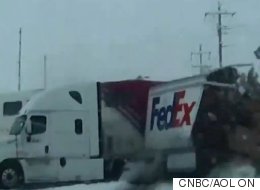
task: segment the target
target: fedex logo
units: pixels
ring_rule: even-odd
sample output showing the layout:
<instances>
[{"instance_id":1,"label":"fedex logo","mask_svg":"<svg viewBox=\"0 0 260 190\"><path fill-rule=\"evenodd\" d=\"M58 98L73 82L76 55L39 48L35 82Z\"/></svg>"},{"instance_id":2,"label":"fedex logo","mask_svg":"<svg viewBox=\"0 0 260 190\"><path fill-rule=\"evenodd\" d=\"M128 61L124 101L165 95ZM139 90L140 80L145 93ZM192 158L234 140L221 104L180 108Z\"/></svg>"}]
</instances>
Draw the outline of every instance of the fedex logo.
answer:
<instances>
[{"instance_id":1,"label":"fedex logo","mask_svg":"<svg viewBox=\"0 0 260 190\"><path fill-rule=\"evenodd\" d=\"M180 103L182 99L186 98L185 97L185 92L187 91L180 91L174 93L172 105L169 105L165 107L161 107L157 108L160 103L160 97L157 97L153 98L152 104L152 108L150 126L150 130L153 130L155 122L156 121L157 128L161 131L161 130L166 129L166 130L170 128L179 127L183 126L184 124L189 125L191 125L191 120L190 115L194 107L195 103L195 101L189 104L187 103ZM180 115L183 115L181 119L177 117L179 113L183 113Z\"/></svg>"}]
</instances>

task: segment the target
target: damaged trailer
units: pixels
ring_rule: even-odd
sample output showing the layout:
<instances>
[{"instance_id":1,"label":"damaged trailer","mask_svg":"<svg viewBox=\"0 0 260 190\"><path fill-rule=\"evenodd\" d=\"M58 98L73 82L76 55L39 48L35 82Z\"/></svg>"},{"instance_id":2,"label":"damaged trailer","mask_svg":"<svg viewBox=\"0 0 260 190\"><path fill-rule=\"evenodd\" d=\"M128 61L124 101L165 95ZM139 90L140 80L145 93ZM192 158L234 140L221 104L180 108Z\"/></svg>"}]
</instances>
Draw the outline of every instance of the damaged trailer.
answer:
<instances>
[{"instance_id":1,"label":"damaged trailer","mask_svg":"<svg viewBox=\"0 0 260 190\"><path fill-rule=\"evenodd\" d=\"M239 67L242 65L235 65L218 69L206 75L197 76L174 81L154 87L150 90L146 128L146 148L160 152L163 156L166 167L166 172L186 172L191 173L196 176L208 176L211 170L221 164L237 159L255 164L259 161L260 155L260 143L259 139L260 131L260 86L258 82L258 76L254 71L253 66L249 71L247 76L243 73L239 73ZM159 116L153 120L153 114L156 110L154 106L155 101L159 96L162 103L159 103L160 110L167 110L170 112L159 112ZM155 124L157 127L148 128ZM182 119L186 116L186 120Z\"/></svg>"}]
</instances>

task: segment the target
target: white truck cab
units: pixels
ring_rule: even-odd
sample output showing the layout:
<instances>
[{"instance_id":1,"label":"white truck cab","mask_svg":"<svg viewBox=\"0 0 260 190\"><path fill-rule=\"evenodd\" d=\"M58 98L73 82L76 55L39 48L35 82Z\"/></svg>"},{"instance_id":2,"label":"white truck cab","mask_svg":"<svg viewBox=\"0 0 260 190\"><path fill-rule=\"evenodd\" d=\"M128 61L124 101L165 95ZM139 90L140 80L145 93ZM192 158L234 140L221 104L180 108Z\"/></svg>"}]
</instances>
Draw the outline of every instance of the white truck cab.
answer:
<instances>
[{"instance_id":1,"label":"white truck cab","mask_svg":"<svg viewBox=\"0 0 260 190\"><path fill-rule=\"evenodd\" d=\"M20 180L24 180L25 183L40 182L78 181L82 181L96 179L103 179L103 159L99 157L99 145L97 99L96 83L85 84L83 89L81 85L70 87L47 90L37 95L21 110L19 115L12 126L10 134L14 136L14 140L6 143L5 146L0 147L0 156L2 152L0 171L2 184L5 187L11 187Z\"/></svg>"}]
</instances>

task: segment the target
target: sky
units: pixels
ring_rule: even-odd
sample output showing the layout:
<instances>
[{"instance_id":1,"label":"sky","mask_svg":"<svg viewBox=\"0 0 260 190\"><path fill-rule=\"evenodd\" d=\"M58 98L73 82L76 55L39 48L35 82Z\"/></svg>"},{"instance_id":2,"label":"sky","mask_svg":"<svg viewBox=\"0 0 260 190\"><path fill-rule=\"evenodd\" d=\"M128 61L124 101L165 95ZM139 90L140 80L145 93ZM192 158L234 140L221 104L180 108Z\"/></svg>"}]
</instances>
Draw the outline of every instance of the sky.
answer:
<instances>
[{"instance_id":1,"label":"sky","mask_svg":"<svg viewBox=\"0 0 260 190\"><path fill-rule=\"evenodd\" d=\"M43 56L47 54L47 87L53 87L75 82L91 80L98 81L122 80L135 78L139 75L149 76L151 80L171 80L199 73L191 66L199 63L198 57L193 57L191 62L190 55L191 51L198 51L199 43L203 44L203 50L212 52L211 60L206 55L202 62L218 68L217 34L216 30L217 18L213 17L204 18L205 11L217 11L217 0L211 0L73 0L28 0L24 1L14 0L0 0L0 93L17 90L18 76L18 52L19 28L22 27L22 68L21 72L22 82L22 90L43 88ZM223 49L223 65L239 63L256 62L253 52L260 44L260 14L259 10L260 0L221 0L223 9L236 13L235 17L223 17L223 23L231 28L224 37L224 44L229 46Z\"/></svg>"}]
</instances>

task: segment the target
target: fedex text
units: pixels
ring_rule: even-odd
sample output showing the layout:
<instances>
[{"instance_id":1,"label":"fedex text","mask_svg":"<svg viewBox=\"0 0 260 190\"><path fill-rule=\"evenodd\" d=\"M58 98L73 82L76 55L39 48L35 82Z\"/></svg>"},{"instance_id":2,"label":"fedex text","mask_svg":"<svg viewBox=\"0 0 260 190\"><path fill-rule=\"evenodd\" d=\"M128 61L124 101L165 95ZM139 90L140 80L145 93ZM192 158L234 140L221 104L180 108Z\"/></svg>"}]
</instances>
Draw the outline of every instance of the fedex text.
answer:
<instances>
[{"instance_id":1,"label":"fedex text","mask_svg":"<svg viewBox=\"0 0 260 190\"><path fill-rule=\"evenodd\" d=\"M191 125L191 120L190 115L195 105L195 101L189 104L187 103L180 103L180 100L184 99L186 91L178 91L180 92L175 92L173 96L173 100L172 104L165 107L158 107L160 103L160 97L154 97L152 103L151 119L150 126L150 130L153 130L154 126L155 124L159 130L168 129L176 127L181 127L184 125ZM179 118L177 117L178 113L183 113L183 117Z\"/></svg>"}]
</instances>

